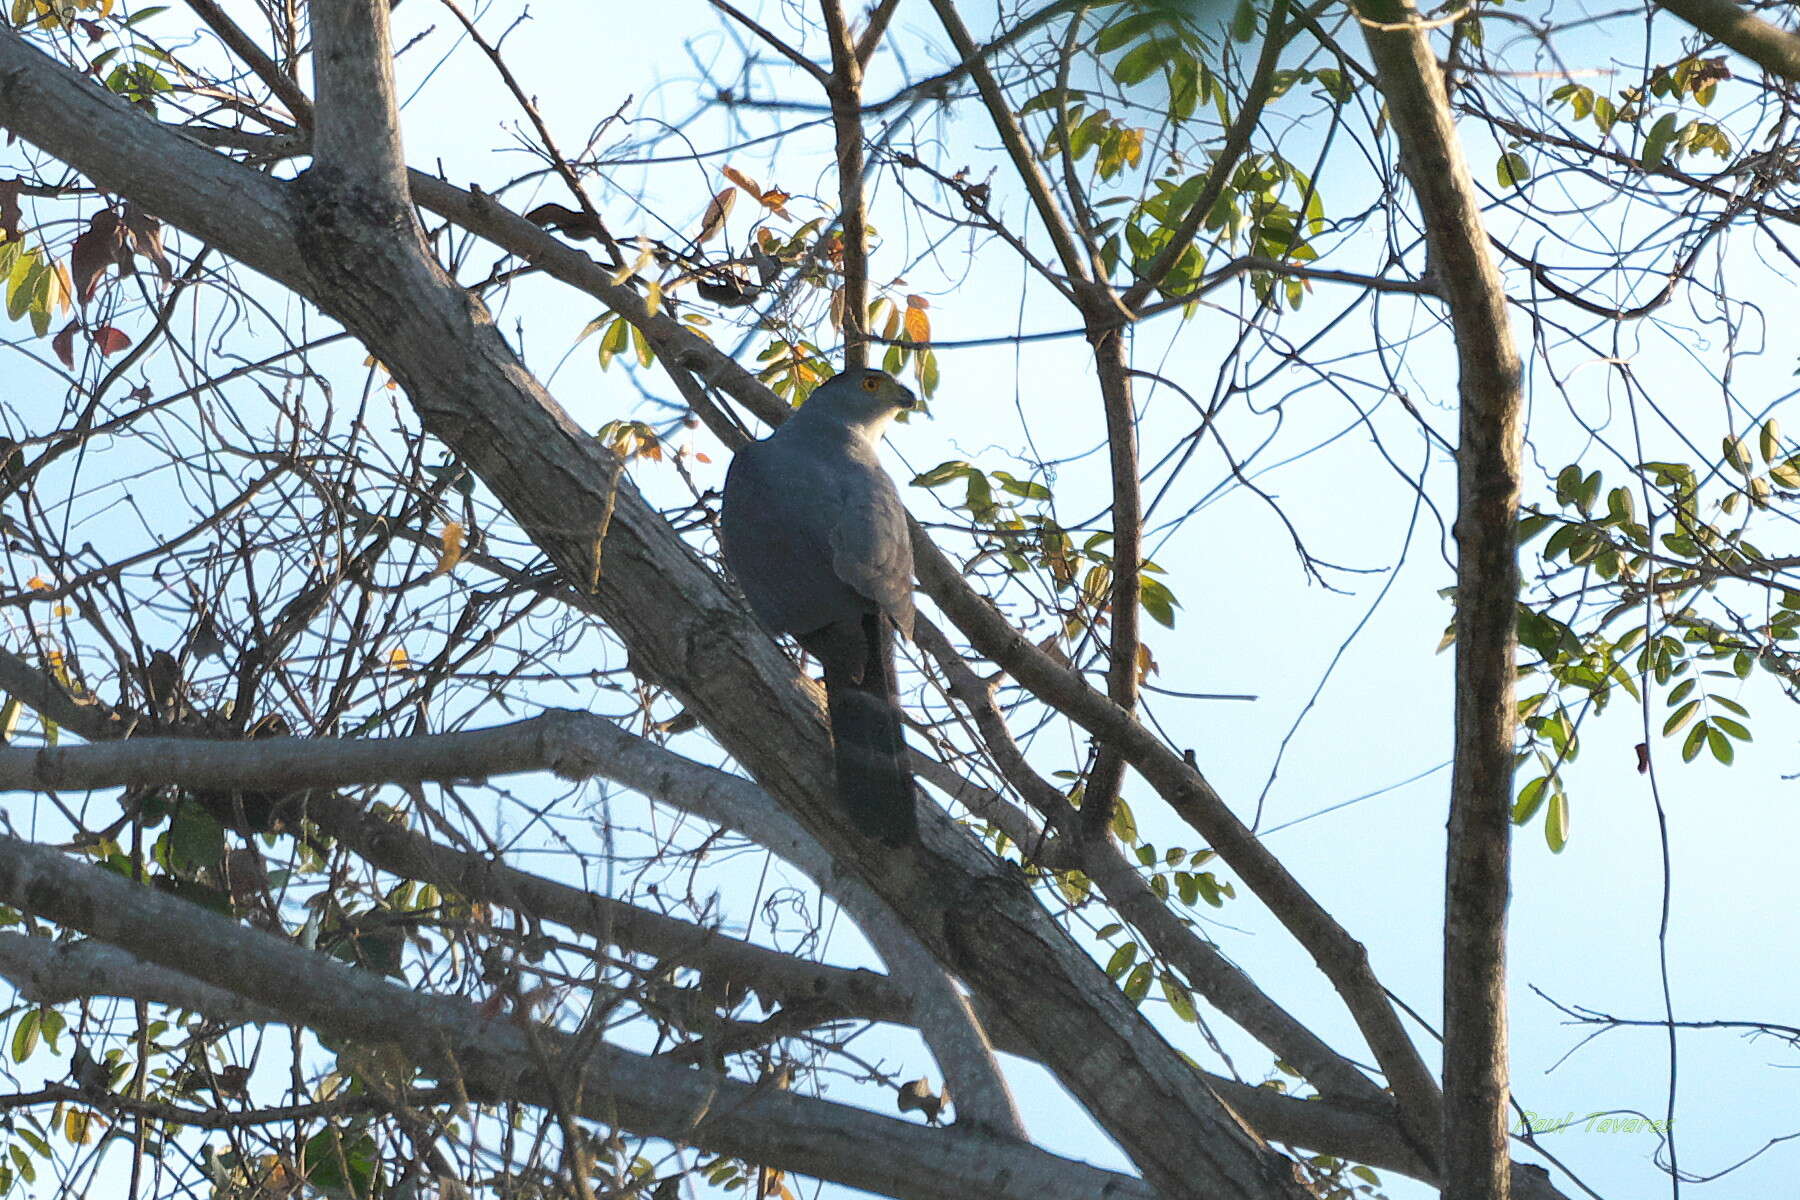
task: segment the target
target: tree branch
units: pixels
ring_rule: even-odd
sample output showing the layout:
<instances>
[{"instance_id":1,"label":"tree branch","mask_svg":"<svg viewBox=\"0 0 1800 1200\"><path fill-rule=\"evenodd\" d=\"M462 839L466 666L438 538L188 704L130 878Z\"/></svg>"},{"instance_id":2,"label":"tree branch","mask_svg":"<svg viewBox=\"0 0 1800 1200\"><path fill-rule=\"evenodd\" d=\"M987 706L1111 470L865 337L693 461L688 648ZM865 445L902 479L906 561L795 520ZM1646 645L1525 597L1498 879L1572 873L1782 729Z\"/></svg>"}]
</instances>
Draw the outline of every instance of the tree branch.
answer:
<instances>
[{"instance_id":1,"label":"tree branch","mask_svg":"<svg viewBox=\"0 0 1800 1200\"><path fill-rule=\"evenodd\" d=\"M229 17L215 0L187 0L188 5L274 94L287 107L297 126L302 129L310 129L312 125L312 106L309 98L294 79L281 69L242 28Z\"/></svg>"},{"instance_id":2,"label":"tree branch","mask_svg":"<svg viewBox=\"0 0 1800 1200\"><path fill-rule=\"evenodd\" d=\"M316 97L312 171L325 170L341 186L368 190L370 198L382 206L403 205L406 197L406 168L401 140L388 30L388 6L385 0L312 0L309 6L314 45L313 70ZM392 220L393 214L383 211L379 219Z\"/></svg>"},{"instance_id":3,"label":"tree branch","mask_svg":"<svg viewBox=\"0 0 1800 1200\"><path fill-rule=\"evenodd\" d=\"M1460 438L1458 454L1457 572L1454 759L1447 857L1444 969L1444 1089L1440 1131L1444 1195L1464 1200L1505 1200L1510 1190L1507 1132L1508 1067L1505 955L1514 759L1516 651L1514 629L1519 586L1516 537L1523 414L1521 363L1512 336L1503 283L1489 253L1481 206L1456 134L1441 71L1411 0L1366 0L1359 7L1366 40L1399 142L1402 164L1418 198L1428 248L1448 306L1459 364ZM1425 1093L1396 1086L1404 1117L1418 1135L1431 1114Z\"/></svg>"},{"instance_id":4,"label":"tree branch","mask_svg":"<svg viewBox=\"0 0 1800 1200\"><path fill-rule=\"evenodd\" d=\"M220 915L14 838L0 836L0 900L266 1006L288 1023L363 1045L395 1047L421 1066L480 1101L511 1099L548 1106L557 1087L539 1068L533 1040L573 1079L580 1078L580 1115L621 1124L634 1131L889 1195L960 1200L976 1188L979 1194L1030 1200L1058 1197L1081 1200L1101 1194L1150 1199L1152 1191L1138 1180L1085 1166L1015 1142L953 1129L931 1129L820 1100L747 1084L603 1045L570 1061L571 1038L560 1031L489 1018L461 999L419 994L270 934L242 928Z\"/></svg>"},{"instance_id":5,"label":"tree branch","mask_svg":"<svg viewBox=\"0 0 1800 1200\"><path fill-rule=\"evenodd\" d=\"M1655 0L1657 5L1676 15L1697 29L1754 61L1771 73L1792 80L1800 80L1800 35L1763 20L1731 0Z\"/></svg>"},{"instance_id":6,"label":"tree branch","mask_svg":"<svg viewBox=\"0 0 1800 1200\"><path fill-rule=\"evenodd\" d=\"M865 187L865 163L861 107L862 63L838 0L820 0L831 52L832 68L825 85L833 120L839 188L839 226L843 245L841 307L846 369L867 366L868 281L869 274Z\"/></svg>"}]
</instances>

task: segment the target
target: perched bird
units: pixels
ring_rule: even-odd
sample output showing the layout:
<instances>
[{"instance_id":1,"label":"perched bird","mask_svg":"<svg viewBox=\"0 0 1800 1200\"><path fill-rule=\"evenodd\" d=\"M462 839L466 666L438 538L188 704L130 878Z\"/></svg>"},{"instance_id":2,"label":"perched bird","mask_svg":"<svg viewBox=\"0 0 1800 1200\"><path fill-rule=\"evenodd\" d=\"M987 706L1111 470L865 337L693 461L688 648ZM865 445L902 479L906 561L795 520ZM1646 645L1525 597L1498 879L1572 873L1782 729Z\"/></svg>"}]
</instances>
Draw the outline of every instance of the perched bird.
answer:
<instances>
[{"instance_id":1,"label":"perched bird","mask_svg":"<svg viewBox=\"0 0 1800 1200\"><path fill-rule=\"evenodd\" d=\"M912 638L912 559L905 512L893 483L877 459L878 440L895 415L918 405L913 393L884 371L855 368L838 374L815 389L797 412L768 437L737 452L727 474L720 532L725 559L759 622L774 634L791 634L824 668L839 801L861 833L895 846L917 841L915 798L895 675L893 631Z\"/></svg>"}]
</instances>

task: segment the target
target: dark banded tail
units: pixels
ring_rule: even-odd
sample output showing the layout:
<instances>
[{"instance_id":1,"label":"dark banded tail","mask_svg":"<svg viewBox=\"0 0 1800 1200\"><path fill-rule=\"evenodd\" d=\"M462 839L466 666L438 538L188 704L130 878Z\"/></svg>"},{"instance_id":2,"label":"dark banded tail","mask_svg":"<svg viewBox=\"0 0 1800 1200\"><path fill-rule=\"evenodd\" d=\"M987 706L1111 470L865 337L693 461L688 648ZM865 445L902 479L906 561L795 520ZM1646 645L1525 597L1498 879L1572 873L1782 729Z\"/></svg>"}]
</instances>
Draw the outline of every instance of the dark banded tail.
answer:
<instances>
[{"instance_id":1,"label":"dark banded tail","mask_svg":"<svg viewBox=\"0 0 1800 1200\"><path fill-rule=\"evenodd\" d=\"M827 710L833 737L838 799L859 832L895 847L918 841L914 783L908 756L894 664L893 630L883 616L872 612L862 618L864 650L860 671L855 674L826 663Z\"/></svg>"}]
</instances>

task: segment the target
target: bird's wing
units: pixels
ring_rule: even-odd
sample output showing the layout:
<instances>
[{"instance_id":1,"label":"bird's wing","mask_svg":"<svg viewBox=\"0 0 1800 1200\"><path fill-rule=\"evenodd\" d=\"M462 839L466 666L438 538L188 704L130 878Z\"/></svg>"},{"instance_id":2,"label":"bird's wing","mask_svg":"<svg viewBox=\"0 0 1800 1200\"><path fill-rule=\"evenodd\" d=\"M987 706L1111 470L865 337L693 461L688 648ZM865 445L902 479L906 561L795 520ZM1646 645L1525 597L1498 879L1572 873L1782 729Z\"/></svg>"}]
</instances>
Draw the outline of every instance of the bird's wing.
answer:
<instances>
[{"instance_id":1,"label":"bird's wing","mask_svg":"<svg viewBox=\"0 0 1800 1200\"><path fill-rule=\"evenodd\" d=\"M743 447L734 457L728 471L720 527L722 551L756 618L771 632L803 635L862 614L870 605L834 568L832 542L834 500L841 474L806 448L772 438Z\"/></svg>"},{"instance_id":2,"label":"bird's wing","mask_svg":"<svg viewBox=\"0 0 1800 1200\"><path fill-rule=\"evenodd\" d=\"M840 503L829 537L834 573L861 595L873 601L905 637L911 639L913 620L913 563L905 511L892 480L870 452L848 454L842 473Z\"/></svg>"}]
</instances>

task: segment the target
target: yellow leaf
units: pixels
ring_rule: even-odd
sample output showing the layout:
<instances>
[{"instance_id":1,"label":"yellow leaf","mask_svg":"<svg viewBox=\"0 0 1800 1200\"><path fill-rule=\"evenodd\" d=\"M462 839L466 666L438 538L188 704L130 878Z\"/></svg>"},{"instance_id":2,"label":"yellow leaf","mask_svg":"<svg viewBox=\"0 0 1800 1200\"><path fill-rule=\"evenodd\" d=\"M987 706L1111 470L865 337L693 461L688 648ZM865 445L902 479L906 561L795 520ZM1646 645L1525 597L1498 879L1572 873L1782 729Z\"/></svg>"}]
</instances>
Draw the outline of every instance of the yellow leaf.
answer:
<instances>
[{"instance_id":1,"label":"yellow leaf","mask_svg":"<svg viewBox=\"0 0 1800 1200\"><path fill-rule=\"evenodd\" d=\"M452 521L446 523L441 534L441 545L438 561L432 573L434 576L449 573L462 558L464 546L464 526L458 522Z\"/></svg>"},{"instance_id":2,"label":"yellow leaf","mask_svg":"<svg viewBox=\"0 0 1800 1200\"><path fill-rule=\"evenodd\" d=\"M632 263L614 272L611 281L614 285L619 285L642 270L652 260L654 248L647 238L638 238L639 253Z\"/></svg>"},{"instance_id":3,"label":"yellow leaf","mask_svg":"<svg viewBox=\"0 0 1800 1200\"><path fill-rule=\"evenodd\" d=\"M735 168L729 166L721 167L721 174L730 181L751 195L760 198L763 194L762 189L753 179Z\"/></svg>"},{"instance_id":4,"label":"yellow leaf","mask_svg":"<svg viewBox=\"0 0 1800 1200\"><path fill-rule=\"evenodd\" d=\"M410 660L405 648L397 647L390 651L387 657L387 664L389 669L399 671L408 669L410 665Z\"/></svg>"},{"instance_id":5,"label":"yellow leaf","mask_svg":"<svg viewBox=\"0 0 1800 1200\"><path fill-rule=\"evenodd\" d=\"M930 341L930 322L923 308L909 306L905 311L904 326L907 338L917 343L926 343Z\"/></svg>"},{"instance_id":6,"label":"yellow leaf","mask_svg":"<svg viewBox=\"0 0 1800 1200\"><path fill-rule=\"evenodd\" d=\"M784 218L790 218L784 206L791 198L791 194L777 188L772 188L762 193L759 198L763 206Z\"/></svg>"},{"instance_id":7,"label":"yellow leaf","mask_svg":"<svg viewBox=\"0 0 1800 1200\"><path fill-rule=\"evenodd\" d=\"M65 264L57 260L53 265L53 270L50 296L52 305L59 312L65 312L69 310L74 289L71 277Z\"/></svg>"},{"instance_id":8,"label":"yellow leaf","mask_svg":"<svg viewBox=\"0 0 1800 1200\"><path fill-rule=\"evenodd\" d=\"M52 590L52 585L48 580L41 576L34 575L27 581L26 585L28 589L36 591L47 591Z\"/></svg>"},{"instance_id":9,"label":"yellow leaf","mask_svg":"<svg viewBox=\"0 0 1800 1200\"><path fill-rule=\"evenodd\" d=\"M647 315L653 317L660 311L662 300L662 286L656 281L652 280L648 282L644 299Z\"/></svg>"}]
</instances>

